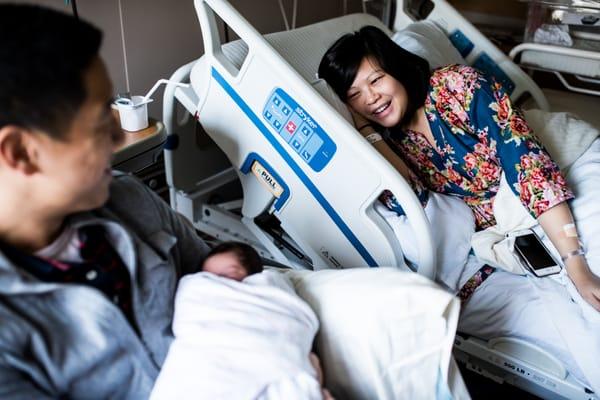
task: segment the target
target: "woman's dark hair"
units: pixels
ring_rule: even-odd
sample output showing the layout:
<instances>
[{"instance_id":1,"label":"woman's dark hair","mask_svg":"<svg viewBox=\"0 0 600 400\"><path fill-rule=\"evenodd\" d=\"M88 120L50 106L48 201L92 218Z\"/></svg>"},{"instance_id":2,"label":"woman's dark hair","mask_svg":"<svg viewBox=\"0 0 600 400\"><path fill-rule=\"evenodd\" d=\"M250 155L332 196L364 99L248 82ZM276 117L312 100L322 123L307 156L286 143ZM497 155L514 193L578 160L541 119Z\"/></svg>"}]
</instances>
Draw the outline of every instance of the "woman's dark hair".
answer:
<instances>
[{"instance_id":1,"label":"woman's dark hair","mask_svg":"<svg viewBox=\"0 0 600 400\"><path fill-rule=\"evenodd\" d=\"M389 36L379 29L373 26L365 26L356 32L347 34L338 39L327 51L321 60L317 74L330 85L343 102L347 102L347 92L355 78L362 61L366 56L376 61L383 70L402 84L407 92L408 100L407 108L401 124L411 119L415 111L424 104L428 90L431 73L428 61L404 49L393 42Z\"/></svg>"},{"instance_id":2,"label":"woman's dark hair","mask_svg":"<svg viewBox=\"0 0 600 400\"><path fill-rule=\"evenodd\" d=\"M31 129L38 129L56 138L62 137L87 96L84 79L85 73L98 53L102 38L102 33L90 24L76 19L69 15L46 8L32 5L0 4L0 128L12 124Z\"/></svg>"},{"instance_id":3,"label":"woman's dark hair","mask_svg":"<svg viewBox=\"0 0 600 400\"><path fill-rule=\"evenodd\" d=\"M246 268L248 275L259 273L263 271L263 264L261 259L257 252L250 246L244 243L238 242L225 242L216 246L207 254L206 259L214 255L231 252L237 257L240 264Z\"/></svg>"}]
</instances>

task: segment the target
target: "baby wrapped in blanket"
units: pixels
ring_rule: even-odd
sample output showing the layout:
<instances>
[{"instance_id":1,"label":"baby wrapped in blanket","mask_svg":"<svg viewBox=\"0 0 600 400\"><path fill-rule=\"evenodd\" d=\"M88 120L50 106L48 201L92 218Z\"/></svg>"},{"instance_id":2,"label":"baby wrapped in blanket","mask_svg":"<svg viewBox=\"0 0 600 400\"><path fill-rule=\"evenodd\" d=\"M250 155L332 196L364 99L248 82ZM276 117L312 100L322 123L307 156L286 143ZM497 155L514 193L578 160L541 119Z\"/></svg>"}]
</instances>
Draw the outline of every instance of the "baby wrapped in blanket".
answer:
<instances>
[{"instance_id":1,"label":"baby wrapped in blanket","mask_svg":"<svg viewBox=\"0 0 600 400\"><path fill-rule=\"evenodd\" d=\"M285 275L275 271L262 271L261 260L251 247L237 243L226 243L213 249L203 264L203 272L187 276L180 281L175 300L175 313L173 321L174 340L152 393L151 399L332 399L328 392L321 387L322 377L318 360L311 350L319 325L316 315L308 305L296 295L292 284Z\"/></svg>"}]
</instances>

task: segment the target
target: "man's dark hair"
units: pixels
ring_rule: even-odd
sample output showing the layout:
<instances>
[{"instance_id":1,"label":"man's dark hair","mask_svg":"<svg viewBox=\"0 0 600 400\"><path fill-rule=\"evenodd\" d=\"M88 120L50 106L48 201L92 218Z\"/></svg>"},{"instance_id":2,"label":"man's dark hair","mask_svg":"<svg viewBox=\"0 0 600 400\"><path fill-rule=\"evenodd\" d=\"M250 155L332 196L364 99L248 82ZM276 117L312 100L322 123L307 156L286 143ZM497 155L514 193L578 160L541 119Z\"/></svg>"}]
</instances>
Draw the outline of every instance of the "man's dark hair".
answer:
<instances>
[{"instance_id":1,"label":"man's dark hair","mask_svg":"<svg viewBox=\"0 0 600 400\"><path fill-rule=\"evenodd\" d=\"M61 138L64 134L86 97L84 77L86 71L98 53L103 34L95 27L66 14L46 8L30 5L0 4L0 128L10 124L30 129L38 129L56 138Z\"/></svg>"},{"instance_id":2,"label":"man's dark hair","mask_svg":"<svg viewBox=\"0 0 600 400\"><path fill-rule=\"evenodd\" d=\"M235 255L242 266L244 266L248 275L259 273L263 271L263 264L261 259L257 252L249 245L239 242L225 242L216 246L207 254L206 259L214 255L231 252Z\"/></svg>"},{"instance_id":3,"label":"man's dark hair","mask_svg":"<svg viewBox=\"0 0 600 400\"><path fill-rule=\"evenodd\" d=\"M400 124L410 121L416 111L424 104L428 90L431 73L428 61L402 48L392 41L389 36L379 29L373 26L365 26L356 32L347 34L338 39L327 51L321 60L318 71L319 77L325 80L333 89L343 102L347 102L347 93L355 78L362 60L366 57L374 59L384 71L400 82L404 87L407 93L408 101L406 112Z\"/></svg>"}]
</instances>

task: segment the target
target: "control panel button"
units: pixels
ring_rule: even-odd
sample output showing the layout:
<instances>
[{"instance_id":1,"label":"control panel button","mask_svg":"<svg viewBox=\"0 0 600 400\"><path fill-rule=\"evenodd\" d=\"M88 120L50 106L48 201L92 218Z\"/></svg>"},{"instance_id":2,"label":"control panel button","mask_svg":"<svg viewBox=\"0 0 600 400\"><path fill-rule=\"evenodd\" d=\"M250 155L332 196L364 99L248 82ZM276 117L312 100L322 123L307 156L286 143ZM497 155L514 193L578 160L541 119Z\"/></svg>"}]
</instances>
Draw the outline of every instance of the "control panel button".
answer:
<instances>
[{"instance_id":1,"label":"control panel button","mask_svg":"<svg viewBox=\"0 0 600 400\"><path fill-rule=\"evenodd\" d=\"M276 130L278 135L290 145L288 149L296 153L315 171L321 171L329 162L336 152L337 146L323 130L302 107L281 88L276 88L269 97L263 109L263 117Z\"/></svg>"}]
</instances>

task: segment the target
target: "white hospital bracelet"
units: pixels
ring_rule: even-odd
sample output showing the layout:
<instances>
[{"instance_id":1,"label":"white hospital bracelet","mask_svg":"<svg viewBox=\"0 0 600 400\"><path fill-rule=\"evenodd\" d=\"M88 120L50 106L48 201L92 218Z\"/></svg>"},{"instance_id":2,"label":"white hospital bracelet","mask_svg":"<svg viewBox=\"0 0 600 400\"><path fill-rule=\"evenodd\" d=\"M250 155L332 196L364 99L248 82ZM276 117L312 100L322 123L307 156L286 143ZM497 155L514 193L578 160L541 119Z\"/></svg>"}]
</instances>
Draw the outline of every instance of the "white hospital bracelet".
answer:
<instances>
[{"instance_id":1,"label":"white hospital bracelet","mask_svg":"<svg viewBox=\"0 0 600 400\"><path fill-rule=\"evenodd\" d=\"M575 250L571 251L567 253L563 256L561 258L564 264L568 259L578 256L584 256L585 254L585 250L581 246Z\"/></svg>"},{"instance_id":2,"label":"white hospital bracelet","mask_svg":"<svg viewBox=\"0 0 600 400\"><path fill-rule=\"evenodd\" d=\"M371 144L373 144L383 139L381 135L379 133L375 132L368 135L364 138Z\"/></svg>"}]
</instances>

